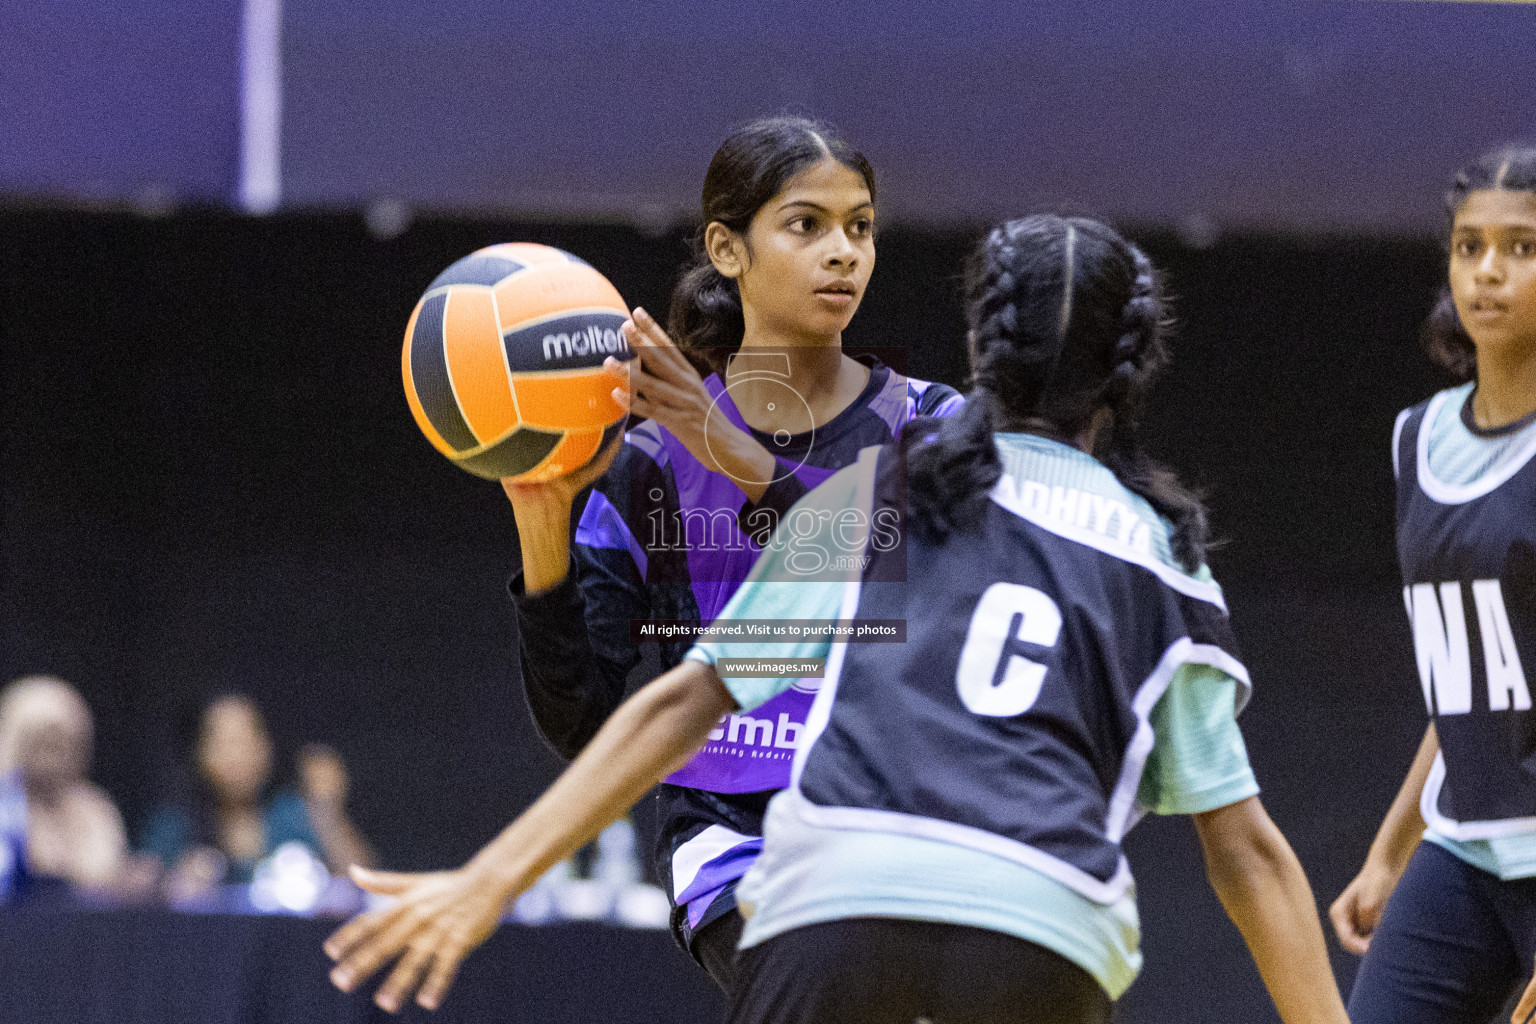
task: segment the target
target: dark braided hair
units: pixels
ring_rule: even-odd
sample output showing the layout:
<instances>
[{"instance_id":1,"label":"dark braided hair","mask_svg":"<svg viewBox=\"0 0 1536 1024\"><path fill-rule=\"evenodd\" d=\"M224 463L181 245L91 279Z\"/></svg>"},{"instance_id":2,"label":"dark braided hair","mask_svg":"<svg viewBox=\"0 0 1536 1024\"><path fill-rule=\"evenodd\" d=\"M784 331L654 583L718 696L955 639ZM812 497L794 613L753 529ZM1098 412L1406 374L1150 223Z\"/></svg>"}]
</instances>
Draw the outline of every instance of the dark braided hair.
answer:
<instances>
[{"instance_id":1,"label":"dark braided hair","mask_svg":"<svg viewBox=\"0 0 1536 1024\"><path fill-rule=\"evenodd\" d=\"M1137 434L1139 414L1149 385L1168 358L1165 309L1158 276L1148 257L1106 225L1090 219L1038 215L1008 222L993 229L972 257L966 276L973 390L960 414L945 421L914 421L903 436L912 522L933 537L976 524L988 493L1003 471L992 432L1026 430L1069 442L1105 414L1111 425L1099 432L1094 453L1128 489L1143 497L1173 524L1172 550L1190 572L1202 565L1208 540L1208 521L1200 499L1142 451Z\"/></svg>"},{"instance_id":2,"label":"dark braided hair","mask_svg":"<svg viewBox=\"0 0 1536 1024\"><path fill-rule=\"evenodd\" d=\"M1511 145L1485 154L1458 172L1445 198L1447 221L1447 241L1457 213L1472 192L1482 190L1516 190L1536 193L1536 148ZM1425 350L1432 360L1459 381L1472 380L1476 374L1475 346L1459 319L1450 289L1448 285L1442 287L1435 306L1423 327L1421 337Z\"/></svg>"},{"instance_id":3,"label":"dark braided hair","mask_svg":"<svg viewBox=\"0 0 1536 1024\"><path fill-rule=\"evenodd\" d=\"M757 212L780 192L796 174L826 159L833 159L863 176L872 202L875 197L874 171L866 158L824 124L801 116L778 116L754 121L732 133L716 151L706 173L702 194L702 223L693 243L694 258L673 291L667 326L673 340L701 373L723 372L728 357L740 347L746 327L737 283L719 273L704 250L704 233L711 222L718 222L744 236Z\"/></svg>"}]
</instances>

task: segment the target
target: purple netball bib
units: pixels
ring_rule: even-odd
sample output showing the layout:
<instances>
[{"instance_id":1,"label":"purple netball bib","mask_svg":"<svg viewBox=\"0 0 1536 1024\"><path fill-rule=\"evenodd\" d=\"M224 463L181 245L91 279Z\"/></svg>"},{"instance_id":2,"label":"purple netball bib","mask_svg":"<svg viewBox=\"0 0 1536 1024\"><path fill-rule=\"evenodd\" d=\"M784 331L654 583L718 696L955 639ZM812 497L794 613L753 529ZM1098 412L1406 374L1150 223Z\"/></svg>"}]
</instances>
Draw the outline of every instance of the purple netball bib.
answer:
<instances>
[{"instance_id":1,"label":"purple netball bib","mask_svg":"<svg viewBox=\"0 0 1536 1024\"><path fill-rule=\"evenodd\" d=\"M793 687L747 714L730 714L721 719L698 754L683 768L665 779L670 784L719 793L743 793L787 788L795 751L804 734L806 719L821 679L797 680Z\"/></svg>"}]
</instances>

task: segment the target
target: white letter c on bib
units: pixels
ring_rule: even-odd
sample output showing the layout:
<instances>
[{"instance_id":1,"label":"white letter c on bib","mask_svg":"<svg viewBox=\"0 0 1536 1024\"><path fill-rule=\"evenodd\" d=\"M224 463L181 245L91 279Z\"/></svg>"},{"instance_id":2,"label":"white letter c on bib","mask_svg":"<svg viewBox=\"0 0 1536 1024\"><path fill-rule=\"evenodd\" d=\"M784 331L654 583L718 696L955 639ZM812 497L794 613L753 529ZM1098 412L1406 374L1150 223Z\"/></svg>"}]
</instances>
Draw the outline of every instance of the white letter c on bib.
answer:
<instances>
[{"instance_id":1,"label":"white letter c on bib","mask_svg":"<svg viewBox=\"0 0 1536 1024\"><path fill-rule=\"evenodd\" d=\"M972 713L992 717L1010 717L1025 713L1037 700L1048 668L1025 656L1025 645L1050 648L1057 644L1063 620L1057 604L1045 593L1029 586L1001 582L990 585L976 604L955 675L960 700Z\"/></svg>"}]
</instances>

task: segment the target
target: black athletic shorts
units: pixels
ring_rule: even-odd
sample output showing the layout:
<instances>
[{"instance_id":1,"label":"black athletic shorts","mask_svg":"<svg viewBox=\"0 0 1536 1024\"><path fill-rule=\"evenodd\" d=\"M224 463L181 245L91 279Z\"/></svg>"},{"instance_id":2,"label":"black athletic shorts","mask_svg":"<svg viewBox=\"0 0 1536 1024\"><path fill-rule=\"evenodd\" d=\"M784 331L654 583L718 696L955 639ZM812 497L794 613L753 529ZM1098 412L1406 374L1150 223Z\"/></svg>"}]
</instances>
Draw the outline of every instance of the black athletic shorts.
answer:
<instances>
[{"instance_id":1,"label":"black athletic shorts","mask_svg":"<svg viewBox=\"0 0 1536 1024\"><path fill-rule=\"evenodd\" d=\"M731 1024L1108 1024L1111 1000L1091 975L1059 954L1031 942L989 930L941 923L881 918L854 918L796 928L738 953Z\"/></svg>"},{"instance_id":2,"label":"black athletic shorts","mask_svg":"<svg viewBox=\"0 0 1536 1024\"><path fill-rule=\"evenodd\" d=\"M1536 947L1536 879L1503 880L1469 864L1434 842L1421 841L1384 911L1356 977L1348 1004L1349 1018L1357 1024L1479 1024L1500 1017L1501 1006L1528 980Z\"/></svg>"},{"instance_id":3,"label":"black athletic shorts","mask_svg":"<svg viewBox=\"0 0 1536 1024\"><path fill-rule=\"evenodd\" d=\"M691 952L695 959L706 971L728 998L733 995L737 978L737 946L745 923L739 912L733 910L723 914L694 934Z\"/></svg>"}]
</instances>

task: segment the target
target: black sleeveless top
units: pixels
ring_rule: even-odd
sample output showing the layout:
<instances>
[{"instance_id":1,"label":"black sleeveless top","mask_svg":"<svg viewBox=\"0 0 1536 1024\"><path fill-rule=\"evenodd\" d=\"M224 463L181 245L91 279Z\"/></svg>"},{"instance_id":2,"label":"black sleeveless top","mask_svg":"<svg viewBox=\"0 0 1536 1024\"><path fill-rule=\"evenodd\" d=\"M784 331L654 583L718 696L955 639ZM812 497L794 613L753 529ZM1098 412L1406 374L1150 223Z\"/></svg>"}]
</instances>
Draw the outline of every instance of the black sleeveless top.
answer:
<instances>
[{"instance_id":1,"label":"black sleeveless top","mask_svg":"<svg viewBox=\"0 0 1536 1024\"><path fill-rule=\"evenodd\" d=\"M1187 663L1218 664L1246 681L1219 589L1088 531L1056 525L998 490L987 503L981 528L932 542L900 525L898 546L865 545L869 560L858 583L845 592L843 619L905 619L905 644L835 644L794 783L807 815L822 824L930 836L1020 861L1102 903L1120 898L1131 882L1119 842L1141 814L1135 798L1153 738L1149 715L1178 668ZM874 467L872 513L903 511L902 478L894 448L885 448Z\"/></svg>"},{"instance_id":2,"label":"black sleeveless top","mask_svg":"<svg viewBox=\"0 0 1536 1024\"><path fill-rule=\"evenodd\" d=\"M1526 446L1470 484L1449 484L1435 477L1429 461L1429 430L1453 391L1407 410L1399 417L1394 452L1397 469L1397 546L1423 696L1437 730L1441 751L1425 788L1421 811L1436 831L1456 840L1473 840L1536 830L1536 718L1526 666L1536 667L1536 528L1536 434Z\"/></svg>"}]
</instances>

